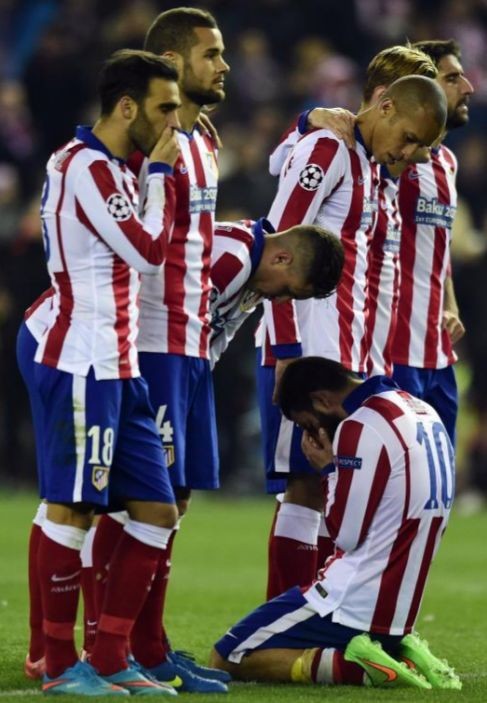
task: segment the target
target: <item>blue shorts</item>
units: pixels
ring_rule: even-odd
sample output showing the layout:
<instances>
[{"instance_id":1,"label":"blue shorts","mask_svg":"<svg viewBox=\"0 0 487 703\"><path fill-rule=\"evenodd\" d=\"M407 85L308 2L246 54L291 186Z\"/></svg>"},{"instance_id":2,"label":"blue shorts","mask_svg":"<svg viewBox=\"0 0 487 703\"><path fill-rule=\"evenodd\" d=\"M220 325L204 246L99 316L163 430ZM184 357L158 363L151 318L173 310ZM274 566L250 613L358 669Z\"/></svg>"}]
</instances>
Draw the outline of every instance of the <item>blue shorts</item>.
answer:
<instances>
[{"instance_id":1,"label":"blue shorts","mask_svg":"<svg viewBox=\"0 0 487 703\"><path fill-rule=\"evenodd\" d=\"M453 446L455 448L456 432L455 428L458 410L458 394L454 368L450 366L440 369L427 369L394 364L393 379L402 389L423 400L432 406L437 412L445 426Z\"/></svg>"},{"instance_id":2,"label":"blue shorts","mask_svg":"<svg viewBox=\"0 0 487 703\"><path fill-rule=\"evenodd\" d=\"M81 502L100 507L120 508L126 500L154 501L173 504L175 501L164 460L164 456L148 395L147 385L143 378L103 380L96 380L92 369L86 377L71 374L34 362L33 372L27 379L37 436L41 435L39 468L41 496L51 502L72 504Z\"/></svg>"},{"instance_id":3,"label":"blue shorts","mask_svg":"<svg viewBox=\"0 0 487 703\"><path fill-rule=\"evenodd\" d=\"M237 663L245 656L256 650L275 649L335 648L339 650L344 650L351 638L363 632L332 621L332 614L322 617L315 612L303 596L299 587L294 587L277 597L263 604L231 628L215 645L217 652L226 660ZM381 642L386 649L393 650L400 640L401 636L387 636L374 634L373 638Z\"/></svg>"},{"instance_id":4,"label":"blue shorts","mask_svg":"<svg viewBox=\"0 0 487 703\"><path fill-rule=\"evenodd\" d=\"M166 457L166 461L171 482L174 487L211 490L219 487L219 462L213 384L209 361L199 358L170 354L142 352L139 357L141 371L148 384L150 399L156 413L156 422Z\"/></svg>"},{"instance_id":5,"label":"blue shorts","mask_svg":"<svg viewBox=\"0 0 487 703\"><path fill-rule=\"evenodd\" d=\"M261 350L257 349L257 391L261 420L266 486L266 493L276 493L285 492L287 485L287 479L291 473L296 474L309 474L316 475L316 471L311 466L305 457L301 449L302 429L283 416L279 408L272 401L275 382L275 367L261 366Z\"/></svg>"},{"instance_id":6,"label":"blue shorts","mask_svg":"<svg viewBox=\"0 0 487 703\"><path fill-rule=\"evenodd\" d=\"M24 382L29 392L29 396L35 440L37 468L39 487L39 492L42 498L45 494L45 488L43 485L43 479L45 472L42 467L44 452L42 449L43 434L42 430L39 426L39 419L43 415L42 402L34 383L34 372L37 365L34 359L37 348L37 342L25 323L26 322L22 322L17 337L17 345L16 349L18 366Z\"/></svg>"}]
</instances>

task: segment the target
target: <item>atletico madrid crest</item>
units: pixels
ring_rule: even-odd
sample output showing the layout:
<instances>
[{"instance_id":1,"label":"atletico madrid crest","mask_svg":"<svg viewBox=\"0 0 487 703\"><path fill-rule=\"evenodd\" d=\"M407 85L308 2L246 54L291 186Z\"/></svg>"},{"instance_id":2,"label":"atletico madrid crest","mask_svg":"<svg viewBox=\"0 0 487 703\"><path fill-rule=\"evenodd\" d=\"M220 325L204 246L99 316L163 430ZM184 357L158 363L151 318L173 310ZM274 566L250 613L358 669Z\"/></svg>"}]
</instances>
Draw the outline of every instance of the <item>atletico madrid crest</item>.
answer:
<instances>
[{"instance_id":1,"label":"atletico madrid crest","mask_svg":"<svg viewBox=\"0 0 487 703\"><path fill-rule=\"evenodd\" d=\"M95 488L100 492L104 490L108 486L109 472L110 471L109 467L98 466L94 466L92 473L92 483Z\"/></svg>"},{"instance_id":2,"label":"atletico madrid crest","mask_svg":"<svg viewBox=\"0 0 487 703\"><path fill-rule=\"evenodd\" d=\"M175 461L175 450L174 445L172 445L164 444L163 447L165 455L165 459L167 468L169 468Z\"/></svg>"}]
</instances>

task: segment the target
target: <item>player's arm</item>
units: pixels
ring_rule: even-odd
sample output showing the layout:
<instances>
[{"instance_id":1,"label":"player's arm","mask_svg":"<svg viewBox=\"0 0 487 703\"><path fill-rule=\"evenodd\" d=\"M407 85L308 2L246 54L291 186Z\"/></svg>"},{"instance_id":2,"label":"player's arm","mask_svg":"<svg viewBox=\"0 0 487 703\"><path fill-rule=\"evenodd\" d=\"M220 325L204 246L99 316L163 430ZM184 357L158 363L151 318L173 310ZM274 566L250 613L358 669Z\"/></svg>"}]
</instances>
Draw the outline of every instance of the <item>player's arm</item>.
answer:
<instances>
[{"instance_id":1,"label":"player's arm","mask_svg":"<svg viewBox=\"0 0 487 703\"><path fill-rule=\"evenodd\" d=\"M312 129L328 129L339 139L343 139L348 148L355 148L355 142L354 129L356 117L353 113L341 108L315 108L301 113L296 120L282 136L279 143L269 157L269 171L271 175L278 176L292 149L303 135Z\"/></svg>"},{"instance_id":2,"label":"player's arm","mask_svg":"<svg viewBox=\"0 0 487 703\"><path fill-rule=\"evenodd\" d=\"M345 153L346 146L326 131L317 131L300 140L296 145L287 161L280 178L279 187L268 217L275 227L276 231L281 231L298 224L312 224L326 199L340 183L344 175L346 161L348 157ZM293 359L302 355L301 341L297 322L296 309L293 301L279 303L272 302L264 304L265 323L268 330L272 352L278 362L276 366L276 388L284 369Z\"/></svg>"},{"instance_id":3,"label":"player's arm","mask_svg":"<svg viewBox=\"0 0 487 703\"><path fill-rule=\"evenodd\" d=\"M330 536L338 547L345 551L351 551L359 547L365 539L378 506L382 498L391 470L388 452L379 434L372 428L350 417L339 426L333 443L335 472L330 474L327 506L326 523Z\"/></svg>"},{"instance_id":4,"label":"player's arm","mask_svg":"<svg viewBox=\"0 0 487 703\"><path fill-rule=\"evenodd\" d=\"M121 258L140 273L156 274L164 260L167 244L174 222L176 202L172 175L172 167L180 150L174 132L168 128L163 133L150 158L142 217L139 216L125 191L122 177L118 167L104 160L93 161L79 174L74 188L78 214L81 220L96 236L100 238Z\"/></svg>"},{"instance_id":5,"label":"player's arm","mask_svg":"<svg viewBox=\"0 0 487 703\"><path fill-rule=\"evenodd\" d=\"M455 294L453 279L449 270L445 279L444 290L444 300L442 318L442 329L446 329L450 336L453 345L460 340L465 333L465 328L460 318L459 310Z\"/></svg>"}]
</instances>

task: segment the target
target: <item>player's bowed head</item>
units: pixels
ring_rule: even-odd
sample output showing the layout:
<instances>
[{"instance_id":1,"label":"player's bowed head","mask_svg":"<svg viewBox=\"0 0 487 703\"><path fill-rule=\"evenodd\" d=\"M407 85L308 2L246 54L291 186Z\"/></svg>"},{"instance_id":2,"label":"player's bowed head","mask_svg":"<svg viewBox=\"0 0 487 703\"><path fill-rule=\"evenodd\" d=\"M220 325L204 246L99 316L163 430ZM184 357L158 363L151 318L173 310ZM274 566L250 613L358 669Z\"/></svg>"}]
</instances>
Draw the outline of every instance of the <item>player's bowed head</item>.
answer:
<instances>
[{"instance_id":1,"label":"player's bowed head","mask_svg":"<svg viewBox=\"0 0 487 703\"><path fill-rule=\"evenodd\" d=\"M394 166L398 161L410 161L417 149L431 146L440 138L444 130L447 114L447 102L443 91L436 81L425 76L411 75L396 80L384 93L377 102L358 116L357 122L360 127L366 146L378 163Z\"/></svg>"}]
</instances>

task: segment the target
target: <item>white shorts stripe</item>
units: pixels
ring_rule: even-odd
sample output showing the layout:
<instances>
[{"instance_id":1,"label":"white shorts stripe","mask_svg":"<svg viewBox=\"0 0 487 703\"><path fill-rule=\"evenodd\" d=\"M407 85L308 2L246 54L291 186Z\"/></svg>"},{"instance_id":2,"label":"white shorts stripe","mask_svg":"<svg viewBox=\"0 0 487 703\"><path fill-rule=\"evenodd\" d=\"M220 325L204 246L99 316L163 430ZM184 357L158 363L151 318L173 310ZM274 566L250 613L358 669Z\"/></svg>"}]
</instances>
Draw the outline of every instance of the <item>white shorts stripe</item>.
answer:
<instances>
[{"instance_id":1,"label":"white shorts stripe","mask_svg":"<svg viewBox=\"0 0 487 703\"><path fill-rule=\"evenodd\" d=\"M275 635L282 633L296 625L312 617L316 616L316 611L307 604L258 629L249 637L238 645L228 656L228 660L235 663L239 663L243 657L249 650L251 651L258 647Z\"/></svg>"},{"instance_id":2,"label":"white shorts stripe","mask_svg":"<svg viewBox=\"0 0 487 703\"><path fill-rule=\"evenodd\" d=\"M78 375L73 375L73 412L76 454L76 470L73 494L73 502L82 502L83 478L86 448L86 378Z\"/></svg>"},{"instance_id":3,"label":"white shorts stripe","mask_svg":"<svg viewBox=\"0 0 487 703\"><path fill-rule=\"evenodd\" d=\"M280 425L275 454L275 472L290 473L290 465L291 447L294 423L282 416Z\"/></svg>"}]
</instances>

